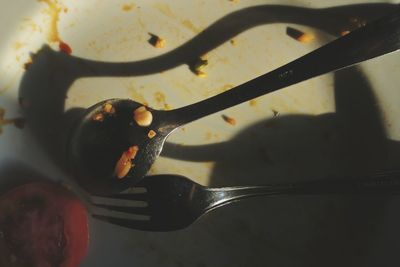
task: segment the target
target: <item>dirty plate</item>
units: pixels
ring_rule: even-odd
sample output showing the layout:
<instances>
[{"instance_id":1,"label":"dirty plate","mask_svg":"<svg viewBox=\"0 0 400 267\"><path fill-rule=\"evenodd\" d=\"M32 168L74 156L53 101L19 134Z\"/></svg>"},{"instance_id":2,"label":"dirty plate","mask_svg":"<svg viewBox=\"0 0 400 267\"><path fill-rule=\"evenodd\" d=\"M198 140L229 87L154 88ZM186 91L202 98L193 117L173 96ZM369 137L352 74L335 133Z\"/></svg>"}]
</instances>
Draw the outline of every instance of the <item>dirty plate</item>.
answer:
<instances>
[{"instance_id":1,"label":"dirty plate","mask_svg":"<svg viewBox=\"0 0 400 267\"><path fill-rule=\"evenodd\" d=\"M220 93L297 58L375 17L391 10L398 1L294 1L231 1L227 0L185 1L120 1L16 0L11 2L2 0L0 41L0 183L3 191L9 184L26 178L39 177L61 181L73 185L73 180L66 172L65 148L72 125L83 109L108 98L131 98L157 109L174 109ZM400 54L393 54L364 63L358 67L322 76L259 98L190 124L172 134L161 156L151 170L151 174L167 173L182 174L202 184L214 186L292 182L367 173L378 169L399 167L400 114L399 65ZM95 220L91 221L91 242L90 253L82 266L263 266L269 264L279 266L378 266L374 261L395 263L400 244L393 236L400 221L396 208L399 199L359 197L283 197L242 202L214 212L186 230L172 233L149 233L120 228ZM288 35L288 26L310 35L302 42ZM194 72L190 64L200 58L209 61L200 74ZM154 35L161 38L156 45Z\"/></svg>"}]
</instances>

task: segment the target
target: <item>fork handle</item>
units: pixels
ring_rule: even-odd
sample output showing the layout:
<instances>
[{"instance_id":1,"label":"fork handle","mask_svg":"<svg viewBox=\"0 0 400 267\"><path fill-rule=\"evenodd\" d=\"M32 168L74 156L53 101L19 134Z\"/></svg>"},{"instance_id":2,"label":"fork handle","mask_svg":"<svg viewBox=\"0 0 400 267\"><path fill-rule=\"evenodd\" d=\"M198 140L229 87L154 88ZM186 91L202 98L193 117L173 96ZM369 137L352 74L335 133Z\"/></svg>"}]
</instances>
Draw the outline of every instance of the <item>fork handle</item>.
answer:
<instances>
[{"instance_id":1,"label":"fork handle","mask_svg":"<svg viewBox=\"0 0 400 267\"><path fill-rule=\"evenodd\" d=\"M400 172L387 172L376 175L372 178L360 180L360 179L327 180L290 184L280 184L260 186L245 186L218 188L211 188L206 190L210 193L209 204L210 202L208 209L213 209L242 199L260 196L294 195L325 195L330 194L337 195L356 194L379 195L391 195L400 194Z\"/></svg>"},{"instance_id":2,"label":"fork handle","mask_svg":"<svg viewBox=\"0 0 400 267\"><path fill-rule=\"evenodd\" d=\"M398 50L400 46L400 9L398 5L393 11L393 13L368 24L365 26L320 48L281 67L238 86L223 93L185 107L170 111L171 113L171 120L176 124L175 127L182 125L247 101L260 96L332 71L347 67L372 58L377 57Z\"/></svg>"}]
</instances>

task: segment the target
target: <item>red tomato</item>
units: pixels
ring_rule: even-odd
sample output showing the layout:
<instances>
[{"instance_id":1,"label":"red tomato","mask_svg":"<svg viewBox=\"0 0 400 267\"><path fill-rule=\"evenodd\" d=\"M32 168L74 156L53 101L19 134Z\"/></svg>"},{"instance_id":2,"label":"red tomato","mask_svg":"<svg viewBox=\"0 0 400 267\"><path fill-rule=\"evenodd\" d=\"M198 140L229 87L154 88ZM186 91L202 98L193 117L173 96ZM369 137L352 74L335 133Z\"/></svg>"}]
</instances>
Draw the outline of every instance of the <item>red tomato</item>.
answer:
<instances>
[{"instance_id":1,"label":"red tomato","mask_svg":"<svg viewBox=\"0 0 400 267\"><path fill-rule=\"evenodd\" d=\"M33 182L18 187L10 191L0 198L0 266L9 267L77 267L86 254L88 246L88 222L86 209L77 197L61 186L46 182Z\"/></svg>"}]
</instances>

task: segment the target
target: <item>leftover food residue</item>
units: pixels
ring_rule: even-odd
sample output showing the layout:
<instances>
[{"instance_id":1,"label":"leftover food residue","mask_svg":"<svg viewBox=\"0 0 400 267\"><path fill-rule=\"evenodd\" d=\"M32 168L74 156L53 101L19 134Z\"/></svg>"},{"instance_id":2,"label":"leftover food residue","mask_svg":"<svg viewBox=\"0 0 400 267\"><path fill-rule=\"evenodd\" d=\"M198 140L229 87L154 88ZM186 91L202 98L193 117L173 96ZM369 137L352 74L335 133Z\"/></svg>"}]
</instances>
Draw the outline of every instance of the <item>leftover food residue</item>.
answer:
<instances>
[{"instance_id":1,"label":"leftover food residue","mask_svg":"<svg viewBox=\"0 0 400 267\"><path fill-rule=\"evenodd\" d=\"M139 126L146 127L151 125L153 119L153 115L152 114L145 106L142 106L134 110L133 114L134 120Z\"/></svg>"},{"instance_id":2,"label":"leftover food residue","mask_svg":"<svg viewBox=\"0 0 400 267\"><path fill-rule=\"evenodd\" d=\"M203 57L197 58L194 62L189 65L190 70L199 77L205 77L207 76L205 72L204 73L204 69L208 64L208 60Z\"/></svg>"},{"instance_id":3,"label":"leftover food residue","mask_svg":"<svg viewBox=\"0 0 400 267\"><path fill-rule=\"evenodd\" d=\"M166 97L163 93L158 91L154 95L154 97L156 101L159 106L164 106L162 107L166 110L170 110L171 108L171 107L166 101Z\"/></svg>"},{"instance_id":4,"label":"leftover food residue","mask_svg":"<svg viewBox=\"0 0 400 267\"><path fill-rule=\"evenodd\" d=\"M236 119L235 119L232 117L230 117L226 115L222 115L223 120L233 126L237 125L236 124Z\"/></svg>"},{"instance_id":5,"label":"leftover food residue","mask_svg":"<svg viewBox=\"0 0 400 267\"><path fill-rule=\"evenodd\" d=\"M114 170L115 176L119 179L120 179L124 178L135 165L132 162L135 158L139 150L139 146L131 146L128 150L123 152L115 167L115 172Z\"/></svg>"},{"instance_id":6,"label":"leftover food residue","mask_svg":"<svg viewBox=\"0 0 400 267\"><path fill-rule=\"evenodd\" d=\"M315 38L314 34L310 33L306 33L294 28L288 27L287 28L286 32L287 34L287 35L298 41L303 43L307 43L312 42Z\"/></svg>"},{"instance_id":7,"label":"leftover food residue","mask_svg":"<svg viewBox=\"0 0 400 267\"><path fill-rule=\"evenodd\" d=\"M16 127L20 129L21 129L24 127L25 123L25 119L21 118L7 119L5 117L5 113L6 113L4 109L2 108L0 108L0 134L2 133L3 129L4 126L12 124Z\"/></svg>"},{"instance_id":8,"label":"leftover food residue","mask_svg":"<svg viewBox=\"0 0 400 267\"><path fill-rule=\"evenodd\" d=\"M155 137L156 136L156 132L154 130L150 130L148 133L148 137L151 139Z\"/></svg>"},{"instance_id":9,"label":"leftover food residue","mask_svg":"<svg viewBox=\"0 0 400 267\"><path fill-rule=\"evenodd\" d=\"M126 12L128 12L134 9L135 5L131 3L132 4L123 4L122 6L122 10Z\"/></svg>"},{"instance_id":10,"label":"leftover food residue","mask_svg":"<svg viewBox=\"0 0 400 267\"><path fill-rule=\"evenodd\" d=\"M111 103L105 103L102 108L102 111L98 112L97 113L93 115L92 120L100 122L104 121L105 117L106 116L110 116L115 114L115 109Z\"/></svg>"},{"instance_id":11,"label":"leftover food residue","mask_svg":"<svg viewBox=\"0 0 400 267\"><path fill-rule=\"evenodd\" d=\"M47 38L49 43L59 43L59 47L60 51L61 51L71 55L72 51L71 47L62 40L59 33L58 24L60 17L61 12L67 13L68 12L68 8L62 5L59 1L55 0L37 0L46 4L47 4L48 8L45 12L49 15L50 18L48 34Z\"/></svg>"},{"instance_id":12,"label":"leftover food residue","mask_svg":"<svg viewBox=\"0 0 400 267\"><path fill-rule=\"evenodd\" d=\"M148 34L150 34L150 38L148 42L153 46L156 48L161 48L165 47L166 43L166 40L162 38L157 35L150 33Z\"/></svg>"}]
</instances>

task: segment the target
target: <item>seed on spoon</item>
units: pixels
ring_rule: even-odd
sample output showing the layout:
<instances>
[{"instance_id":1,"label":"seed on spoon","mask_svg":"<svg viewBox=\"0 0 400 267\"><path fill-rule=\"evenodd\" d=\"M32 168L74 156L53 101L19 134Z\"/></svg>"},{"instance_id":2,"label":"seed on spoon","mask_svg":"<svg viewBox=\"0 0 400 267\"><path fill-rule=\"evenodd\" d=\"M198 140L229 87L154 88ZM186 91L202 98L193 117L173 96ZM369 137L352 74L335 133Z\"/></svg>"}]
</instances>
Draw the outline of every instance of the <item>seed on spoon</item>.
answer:
<instances>
[{"instance_id":1,"label":"seed on spoon","mask_svg":"<svg viewBox=\"0 0 400 267\"><path fill-rule=\"evenodd\" d=\"M151 112L147 110L145 106L141 106L134 111L134 119L135 121L139 126L146 127L151 125L153 118L153 116Z\"/></svg>"}]
</instances>

